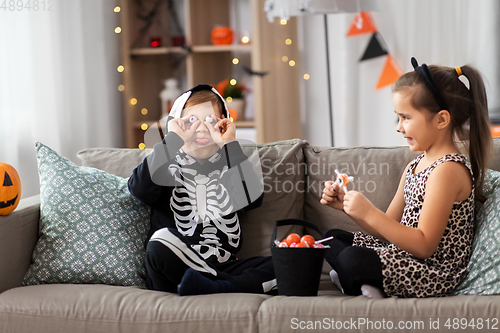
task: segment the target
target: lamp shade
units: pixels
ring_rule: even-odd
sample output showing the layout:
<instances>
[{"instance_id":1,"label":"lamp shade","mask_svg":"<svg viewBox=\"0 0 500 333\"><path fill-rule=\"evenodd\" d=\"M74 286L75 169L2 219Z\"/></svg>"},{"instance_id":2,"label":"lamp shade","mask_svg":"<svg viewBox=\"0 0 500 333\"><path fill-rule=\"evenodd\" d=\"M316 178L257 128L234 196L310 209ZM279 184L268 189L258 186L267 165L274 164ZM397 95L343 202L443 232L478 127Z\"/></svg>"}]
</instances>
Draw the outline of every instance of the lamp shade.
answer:
<instances>
[{"instance_id":1,"label":"lamp shade","mask_svg":"<svg viewBox=\"0 0 500 333\"><path fill-rule=\"evenodd\" d=\"M266 0L264 9L270 22L276 17L287 20L292 16L335 13L343 13L369 11L378 10L378 0Z\"/></svg>"}]
</instances>

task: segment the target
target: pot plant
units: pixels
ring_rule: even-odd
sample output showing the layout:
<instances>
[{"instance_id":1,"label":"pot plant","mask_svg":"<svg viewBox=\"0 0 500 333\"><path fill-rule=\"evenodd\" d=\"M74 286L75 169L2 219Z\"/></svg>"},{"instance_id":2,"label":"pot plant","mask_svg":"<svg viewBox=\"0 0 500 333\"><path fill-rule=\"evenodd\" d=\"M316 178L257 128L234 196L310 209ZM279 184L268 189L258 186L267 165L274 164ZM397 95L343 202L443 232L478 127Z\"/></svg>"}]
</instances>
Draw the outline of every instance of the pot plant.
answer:
<instances>
[{"instance_id":1,"label":"pot plant","mask_svg":"<svg viewBox=\"0 0 500 333\"><path fill-rule=\"evenodd\" d=\"M217 90L226 101L229 111L231 117L235 122L237 119L244 120L244 113L246 105L245 100L245 93L250 90L243 84L238 82L234 79L227 79L218 83L215 87Z\"/></svg>"}]
</instances>

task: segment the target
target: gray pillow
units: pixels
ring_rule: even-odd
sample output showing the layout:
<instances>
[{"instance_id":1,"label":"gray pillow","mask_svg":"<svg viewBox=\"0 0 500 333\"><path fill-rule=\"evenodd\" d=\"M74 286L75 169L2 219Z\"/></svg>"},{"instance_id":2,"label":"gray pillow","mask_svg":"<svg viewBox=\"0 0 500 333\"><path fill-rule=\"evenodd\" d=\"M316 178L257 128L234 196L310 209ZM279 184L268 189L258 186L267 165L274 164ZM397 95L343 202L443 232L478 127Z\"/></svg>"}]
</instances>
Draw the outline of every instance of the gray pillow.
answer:
<instances>
[{"instance_id":1,"label":"gray pillow","mask_svg":"<svg viewBox=\"0 0 500 333\"><path fill-rule=\"evenodd\" d=\"M500 207L500 172L489 170L485 184L484 191L487 199L478 212L476 216L475 235L472 253L465 278L456 290L454 294L468 294L487 295L500 294Z\"/></svg>"},{"instance_id":2,"label":"gray pillow","mask_svg":"<svg viewBox=\"0 0 500 333\"><path fill-rule=\"evenodd\" d=\"M40 181L40 212L39 239L33 252L32 263L24 277L23 284L28 285L48 283L97 283L117 285L131 285L144 286L144 280L140 277L144 272L145 241L150 228L150 209L129 193L126 179L90 167L80 167L43 144L35 142Z\"/></svg>"}]
</instances>

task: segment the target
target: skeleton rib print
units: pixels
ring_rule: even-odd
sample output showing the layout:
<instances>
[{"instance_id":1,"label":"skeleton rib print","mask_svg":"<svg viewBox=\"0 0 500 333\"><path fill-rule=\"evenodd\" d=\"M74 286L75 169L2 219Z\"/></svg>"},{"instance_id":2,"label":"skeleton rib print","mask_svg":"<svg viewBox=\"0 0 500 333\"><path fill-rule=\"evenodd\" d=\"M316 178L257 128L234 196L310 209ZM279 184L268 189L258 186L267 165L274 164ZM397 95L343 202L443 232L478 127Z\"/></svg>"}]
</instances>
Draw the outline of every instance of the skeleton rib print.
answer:
<instances>
[{"instance_id":1,"label":"skeleton rib print","mask_svg":"<svg viewBox=\"0 0 500 333\"><path fill-rule=\"evenodd\" d=\"M234 210L227 190L219 180L228 169L226 165L222 170L214 170L207 175L199 174L196 170L171 164L170 170L180 186L176 186L172 193L170 203L178 231L185 236L193 236L197 229L201 227L200 237L204 239L192 246L205 260L214 254L219 262L226 262L231 256L230 249L223 249L223 243L227 243L236 250L239 246L241 231L238 216ZM227 242L221 242L221 237L227 238Z\"/></svg>"}]
</instances>

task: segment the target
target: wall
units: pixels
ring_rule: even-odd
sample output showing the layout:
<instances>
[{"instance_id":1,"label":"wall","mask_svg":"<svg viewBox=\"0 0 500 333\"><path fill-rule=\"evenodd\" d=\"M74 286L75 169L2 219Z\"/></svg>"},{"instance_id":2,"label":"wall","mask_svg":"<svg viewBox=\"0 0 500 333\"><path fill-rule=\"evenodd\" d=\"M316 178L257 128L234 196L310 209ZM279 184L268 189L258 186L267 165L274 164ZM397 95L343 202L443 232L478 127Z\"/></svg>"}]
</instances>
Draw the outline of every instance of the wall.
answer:
<instances>
[{"instance_id":1,"label":"wall","mask_svg":"<svg viewBox=\"0 0 500 333\"><path fill-rule=\"evenodd\" d=\"M410 59L414 55L420 63L440 64L454 67L469 64L477 67L485 76L491 114L500 109L500 68L499 59L500 3L496 0L445 0L441 1L423 0L380 0L380 10L373 13L375 23L387 46L389 54L393 56L404 72L412 70ZM359 62L372 34L347 37L347 32L356 14L328 14L328 27L334 122L335 146L351 146L364 145L387 146L405 144L404 140L396 131L396 118L393 111L391 88L387 87L380 90L374 90L385 61L384 57ZM323 15L301 17L299 26L303 73L311 74L308 81L303 80L302 122L304 129L304 138L316 145L330 145L328 102L326 83L326 53Z\"/></svg>"}]
</instances>

